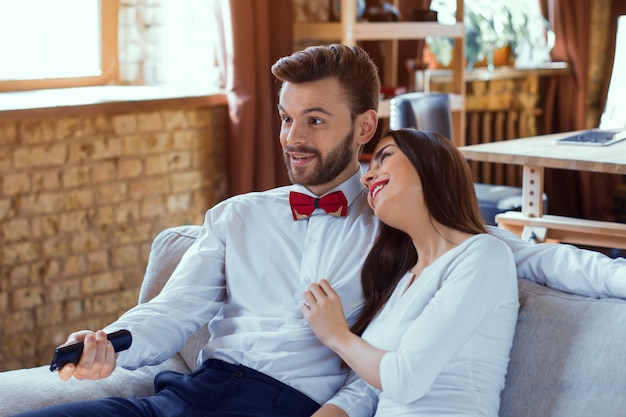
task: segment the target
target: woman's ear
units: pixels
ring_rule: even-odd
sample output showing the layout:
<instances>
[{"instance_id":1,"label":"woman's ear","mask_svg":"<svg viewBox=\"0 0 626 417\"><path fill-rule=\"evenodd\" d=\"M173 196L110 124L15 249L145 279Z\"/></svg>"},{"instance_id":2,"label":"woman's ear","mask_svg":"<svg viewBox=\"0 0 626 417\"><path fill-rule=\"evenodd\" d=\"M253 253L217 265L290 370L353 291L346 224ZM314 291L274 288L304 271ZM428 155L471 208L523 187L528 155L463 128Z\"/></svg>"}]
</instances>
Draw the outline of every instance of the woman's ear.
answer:
<instances>
[{"instance_id":1,"label":"woman's ear","mask_svg":"<svg viewBox=\"0 0 626 417\"><path fill-rule=\"evenodd\" d=\"M374 136L377 130L378 121L378 117L377 112L371 109L357 116L355 126L356 131L355 136L356 141L361 145L364 145L370 141Z\"/></svg>"}]
</instances>

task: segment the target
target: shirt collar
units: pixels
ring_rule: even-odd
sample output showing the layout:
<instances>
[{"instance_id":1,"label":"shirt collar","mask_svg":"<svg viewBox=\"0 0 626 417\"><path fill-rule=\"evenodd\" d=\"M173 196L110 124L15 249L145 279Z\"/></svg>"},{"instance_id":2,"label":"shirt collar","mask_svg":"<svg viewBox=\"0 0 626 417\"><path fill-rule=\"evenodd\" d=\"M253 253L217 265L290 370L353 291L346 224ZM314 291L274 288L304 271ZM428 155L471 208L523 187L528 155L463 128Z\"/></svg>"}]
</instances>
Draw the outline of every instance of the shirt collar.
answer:
<instances>
[{"instance_id":1,"label":"shirt collar","mask_svg":"<svg viewBox=\"0 0 626 417\"><path fill-rule=\"evenodd\" d=\"M358 171L345 181L329 191L320 197L336 191L342 191L348 201L348 205L351 205L356 198L365 191L365 187L361 184L360 179L363 173L360 168ZM303 193L314 197L318 197L304 186L299 184L295 184L291 186L291 190Z\"/></svg>"}]
</instances>

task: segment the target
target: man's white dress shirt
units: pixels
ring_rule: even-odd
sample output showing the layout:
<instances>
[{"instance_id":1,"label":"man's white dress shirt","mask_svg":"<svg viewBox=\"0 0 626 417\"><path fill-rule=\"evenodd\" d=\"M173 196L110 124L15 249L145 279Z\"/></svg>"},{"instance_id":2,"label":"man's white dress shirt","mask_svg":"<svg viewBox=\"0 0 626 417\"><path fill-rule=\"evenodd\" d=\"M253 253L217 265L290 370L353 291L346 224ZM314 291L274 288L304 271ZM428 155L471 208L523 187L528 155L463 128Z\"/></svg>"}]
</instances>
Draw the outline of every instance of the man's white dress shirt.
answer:
<instances>
[{"instance_id":1,"label":"man's white dress shirt","mask_svg":"<svg viewBox=\"0 0 626 417\"><path fill-rule=\"evenodd\" d=\"M626 258L622 257L613 259L597 251L577 249L574 245L549 243L534 244L526 242L512 233L498 227L488 226L489 233L505 242L511 249L515 257L518 277L544 285L551 288L566 292L598 298L606 298L610 297L626 299Z\"/></svg>"},{"instance_id":2,"label":"man's white dress shirt","mask_svg":"<svg viewBox=\"0 0 626 417\"><path fill-rule=\"evenodd\" d=\"M354 322L362 307L362 293L360 279L361 266L377 231L377 223L366 201L366 191L359 181L361 173L357 173L332 191L342 190L349 203L347 217L333 217L319 208L306 220L293 221L288 199L291 190L311 194L306 188L297 185L233 197L216 205L208 211L199 237L185 255L159 296L148 303L136 306L106 329L126 328L133 333L133 344L129 350L120 354L117 365L130 368L160 363L179 351L187 337L208 322L211 337L201 354L199 363L211 357L248 366L284 382L322 404L334 397L333 402L352 416L372 416L377 394L361 380L350 374L352 383L341 389L349 375L341 366L338 357L318 340L299 311L304 292L311 283L326 277L341 297L348 322Z\"/></svg>"}]
</instances>

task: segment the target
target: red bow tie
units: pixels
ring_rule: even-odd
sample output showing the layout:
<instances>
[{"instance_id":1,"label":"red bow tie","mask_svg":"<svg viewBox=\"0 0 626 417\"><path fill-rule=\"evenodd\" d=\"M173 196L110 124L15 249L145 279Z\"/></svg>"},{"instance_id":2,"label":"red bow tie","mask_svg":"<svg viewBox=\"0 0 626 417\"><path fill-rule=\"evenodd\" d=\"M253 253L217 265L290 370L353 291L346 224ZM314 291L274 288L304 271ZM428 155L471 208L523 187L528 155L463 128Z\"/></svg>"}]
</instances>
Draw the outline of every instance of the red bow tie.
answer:
<instances>
[{"instance_id":1,"label":"red bow tie","mask_svg":"<svg viewBox=\"0 0 626 417\"><path fill-rule=\"evenodd\" d=\"M335 216L346 216L348 203L344 195L341 191L337 191L319 198L315 198L308 195L297 192L290 192L289 199L294 220L306 219L311 215L316 208L322 208L329 214Z\"/></svg>"}]
</instances>

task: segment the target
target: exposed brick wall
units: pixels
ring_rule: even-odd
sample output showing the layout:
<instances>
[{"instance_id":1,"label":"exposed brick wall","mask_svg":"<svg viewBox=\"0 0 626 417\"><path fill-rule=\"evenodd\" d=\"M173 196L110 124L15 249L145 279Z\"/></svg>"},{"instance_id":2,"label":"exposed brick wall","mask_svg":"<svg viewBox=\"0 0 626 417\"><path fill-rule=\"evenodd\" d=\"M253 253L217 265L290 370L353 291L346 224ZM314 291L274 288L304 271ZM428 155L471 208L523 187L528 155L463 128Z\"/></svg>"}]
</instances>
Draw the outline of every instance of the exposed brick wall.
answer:
<instances>
[{"instance_id":1,"label":"exposed brick wall","mask_svg":"<svg viewBox=\"0 0 626 417\"><path fill-rule=\"evenodd\" d=\"M22 119L0 122L0 371L49 363L55 346L63 342L70 332L81 329L99 329L135 304L152 240L159 231L167 227L184 224L201 224L205 210L226 197L225 152L228 130L226 105L198 108L176 108L150 112L115 114L96 113L77 117Z\"/></svg>"}]
</instances>

